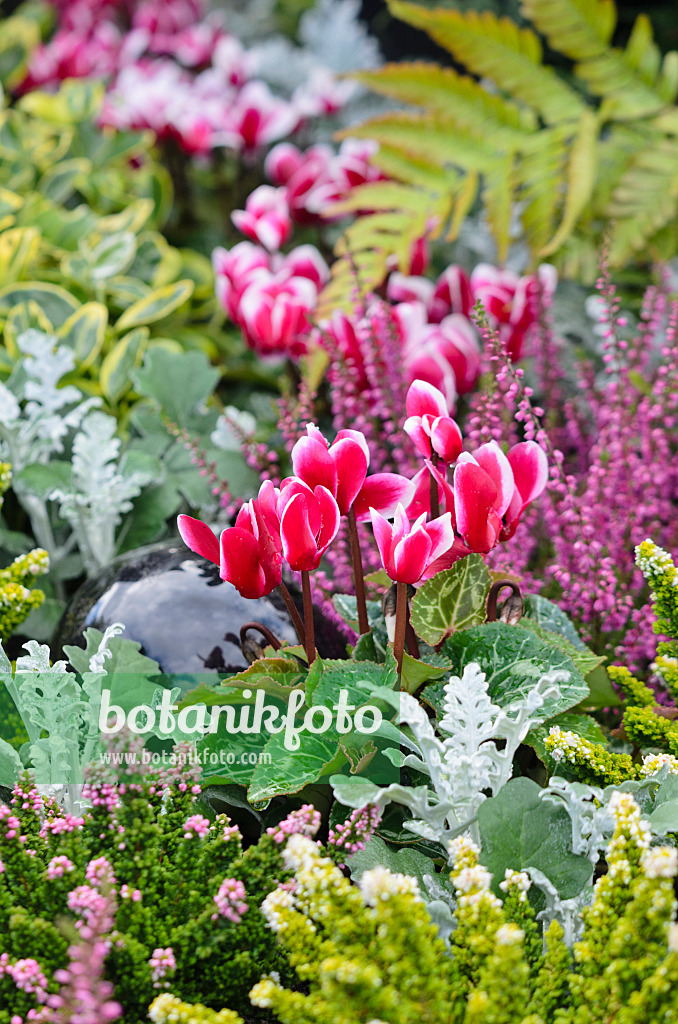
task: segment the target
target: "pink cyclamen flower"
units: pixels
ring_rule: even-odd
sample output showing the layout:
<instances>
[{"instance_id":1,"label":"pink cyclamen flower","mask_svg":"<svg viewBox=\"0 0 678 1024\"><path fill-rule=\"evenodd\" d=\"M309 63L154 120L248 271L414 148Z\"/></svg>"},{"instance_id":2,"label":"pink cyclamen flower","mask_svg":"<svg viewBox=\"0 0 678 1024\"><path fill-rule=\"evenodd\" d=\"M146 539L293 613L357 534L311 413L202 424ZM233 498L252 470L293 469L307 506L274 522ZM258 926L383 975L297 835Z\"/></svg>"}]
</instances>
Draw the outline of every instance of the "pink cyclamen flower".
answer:
<instances>
[{"instance_id":1,"label":"pink cyclamen flower","mask_svg":"<svg viewBox=\"0 0 678 1024\"><path fill-rule=\"evenodd\" d=\"M490 441L472 454L464 452L459 457L454 475L454 500L457 531L471 551L487 554L499 540L503 526L502 519L514 496L515 484L510 462L495 441Z\"/></svg>"},{"instance_id":2,"label":"pink cyclamen flower","mask_svg":"<svg viewBox=\"0 0 678 1024\"><path fill-rule=\"evenodd\" d=\"M451 369L454 378L456 394L465 394L474 387L480 373L481 365L480 351L475 329L467 318L459 314L449 314L438 324L427 324L420 333L416 345L411 341L406 350L406 362L410 374L430 382L447 394L447 375ZM455 402L447 400L452 408Z\"/></svg>"},{"instance_id":3,"label":"pink cyclamen flower","mask_svg":"<svg viewBox=\"0 0 678 1024\"><path fill-rule=\"evenodd\" d=\"M500 269L488 264L478 264L471 274L471 284L475 301L481 301L492 323L499 331L511 359L518 360L521 355L523 340L528 330L535 320L535 300L540 287L549 297L554 292L557 281L556 270L546 263L539 267L537 274L520 277L514 272Z\"/></svg>"},{"instance_id":4,"label":"pink cyclamen flower","mask_svg":"<svg viewBox=\"0 0 678 1024\"><path fill-rule=\"evenodd\" d=\"M452 264L443 271L435 285L430 305L430 319L435 322L440 322L447 316L451 314L457 314L469 317L474 301L473 293L470 280L462 268Z\"/></svg>"},{"instance_id":5,"label":"pink cyclamen flower","mask_svg":"<svg viewBox=\"0 0 678 1024\"><path fill-rule=\"evenodd\" d=\"M281 486L278 507L283 554L290 567L296 571L311 571L317 568L323 555L337 534L340 520L340 511L334 496L326 487L319 485L312 489L302 481L295 478L288 478Z\"/></svg>"},{"instance_id":6,"label":"pink cyclamen flower","mask_svg":"<svg viewBox=\"0 0 678 1024\"><path fill-rule=\"evenodd\" d=\"M293 105L284 100L274 96L264 81L254 80L246 83L228 109L228 125L221 135L221 142L237 150L253 151L292 132L299 122L299 114Z\"/></svg>"},{"instance_id":7,"label":"pink cyclamen flower","mask_svg":"<svg viewBox=\"0 0 678 1024\"><path fill-rule=\"evenodd\" d=\"M284 273L279 275L257 274L246 287L241 297L238 317L247 342L253 349L263 355L304 355L311 327L310 316L317 304L317 290L313 282L306 277L297 276L293 277Z\"/></svg>"},{"instance_id":8,"label":"pink cyclamen flower","mask_svg":"<svg viewBox=\"0 0 678 1024\"><path fill-rule=\"evenodd\" d=\"M234 210L231 215L233 223L241 232L262 245L270 252L277 252L291 235L292 227L288 205L284 188L274 188L268 185L262 185L253 191L247 198L244 210Z\"/></svg>"},{"instance_id":9,"label":"pink cyclamen flower","mask_svg":"<svg viewBox=\"0 0 678 1024\"><path fill-rule=\"evenodd\" d=\"M398 504L393 526L374 509L370 510L375 537L384 568L393 582L414 584L425 578L432 565L453 546L455 539L450 512L428 523L425 522L426 514L421 515L411 526L403 506Z\"/></svg>"},{"instance_id":10,"label":"pink cyclamen flower","mask_svg":"<svg viewBox=\"0 0 678 1024\"><path fill-rule=\"evenodd\" d=\"M406 409L408 417L404 424L404 430L410 437L418 451L426 457L436 454L444 463L451 463L457 460L462 448L462 435L457 423L449 415L446 401L444 395L430 383L416 379L409 387L406 399Z\"/></svg>"},{"instance_id":11,"label":"pink cyclamen flower","mask_svg":"<svg viewBox=\"0 0 678 1024\"><path fill-rule=\"evenodd\" d=\"M310 244L304 244L293 249L282 258L280 269L293 277L304 277L311 281L319 292L330 278L330 272L327 264L317 248Z\"/></svg>"},{"instance_id":12,"label":"pink cyclamen flower","mask_svg":"<svg viewBox=\"0 0 678 1024\"><path fill-rule=\"evenodd\" d=\"M250 242L240 242L229 250L219 246L213 251L212 260L215 276L215 284L217 299L236 325L240 323L240 300L245 288L261 269L270 273L270 258L264 250Z\"/></svg>"},{"instance_id":13,"label":"pink cyclamen flower","mask_svg":"<svg viewBox=\"0 0 678 1024\"><path fill-rule=\"evenodd\" d=\"M220 567L220 578L233 584L242 596L255 599L269 593L281 583L281 540L276 508L279 494L270 480L261 485L258 497L243 505L237 516L235 526L224 530L218 540L207 524L186 514L178 517L179 532L189 548Z\"/></svg>"},{"instance_id":14,"label":"pink cyclamen flower","mask_svg":"<svg viewBox=\"0 0 678 1024\"><path fill-rule=\"evenodd\" d=\"M507 457L512 470L515 484L514 492L504 517L505 524L500 535L500 540L508 540L514 535L523 511L543 492L548 480L548 462L546 454L535 441L527 441L516 444L509 450Z\"/></svg>"},{"instance_id":15,"label":"pink cyclamen flower","mask_svg":"<svg viewBox=\"0 0 678 1024\"><path fill-rule=\"evenodd\" d=\"M331 446L315 424L308 424L307 436L299 439L292 450L292 463L295 476L312 488L321 485L327 488L334 496L342 516L354 509L357 521L369 520L371 505L384 515L392 515L398 502L410 502L413 490L412 482L399 474L384 473L367 476L370 458L369 448L363 432L349 429L340 430Z\"/></svg>"}]
</instances>

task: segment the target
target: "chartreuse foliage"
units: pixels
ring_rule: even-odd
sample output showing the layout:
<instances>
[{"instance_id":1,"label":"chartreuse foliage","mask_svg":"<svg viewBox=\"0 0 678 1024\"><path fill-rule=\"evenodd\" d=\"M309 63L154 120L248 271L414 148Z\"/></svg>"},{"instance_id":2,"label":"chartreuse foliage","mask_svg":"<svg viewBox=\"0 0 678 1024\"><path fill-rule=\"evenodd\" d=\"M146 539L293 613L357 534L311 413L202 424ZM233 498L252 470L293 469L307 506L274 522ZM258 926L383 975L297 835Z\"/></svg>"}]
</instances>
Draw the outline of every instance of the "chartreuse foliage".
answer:
<instances>
[{"instance_id":1,"label":"chartreuse foliage","mask_svg":"<svg viewBox=\"0 0 678 1024\"><path fill-rule=\"evenodd\" d=\"M185 347L202 349L211 357L216 356L216 343L208 334L208 322L215 310L212 273L208 259L191 250L171 247L159 230L170 209L172 194L170 175L152 158L150 134L101 131L95 122L104 91L101 82L69 79L56 94L33 92L0 112L0 320L4 350L0 350L0 371L9 372L19 357L16 338L30 327L55 335L73 351L76 368L71 380L91 395L100 395L114 408L131 388L130 372L141 364L146 349L160 346L176 352Z\"/></svg>"},{"instance_id":2,"label":"chartreuse foliage","mask_svg":"<svg viewBox=\"0 0 678 1024\"><path fill-rule=\"evenodd\" d=\"M673 847L649 847L651 837L633 795L614 792L605 806L615 828L607 849L608 872L594 886L591 905L582 912L583 927L574 946L574 960L565 942L563 928L555 919L547 929L543 946L534 910L528 900L529 873L509 866L501 877L488 871L476 845L462 837L450 843L451 881L456 893L456 926L447 948L425 908L416 878L378 866L364 872L355 888L307 836L293 835L282 854L286 865L294 873L295 888L279 887L264 900L262 910L304 988L289 988L275 974L263 978L249 993L255 1006L272 1011L283 1024L341 1024L346 1021L440 1022L446 1024L633 1024L672 1019L678 1010L678 958L672 881L678 867ZM149 1017L157 1024L193 1020L216 1024L221 1019L196 1007L196 1016L169 993L155 999Z\"/></svg>"},{"instance_id":3,"label":"chartreuse foliage","mask_svg":"<svg viewBox=\"0 0 678 1024\"><path fill-rule=\"evenodd\" d=\"M678 721L675 717L675 709L658 704L655 692L623 666L611 666L608 671L611 678L621 692L623 716L617 736L630 744L625 751L609 749L605 735L581 728L581 723L564 717L551 723L549 729L540 729L535 746L545 761L558 762L564 771L588 784L599 785L617 784L646 777L665 764L671 774L678 774ZM658 645L658 653L652 667L675 701L678 690L678 649L674 640L678 635L678 572L669 554L650 540L646 540L636 547L636 560L650 586L653 608L657 617L653 627L655 632L673 638ZM641 752L642 759L634 756Z\"/></svg>"},{"instance_id":4,"label":"chartreuse foliage","mask_svg":"<svg viewBox=\"0 0 678 1024\"><path fill-rule=\"evenodd\" d=\"M106 973L124 1010L124 1024L146 1024L149 1004L168 984L186 1000L218 1007L224 1003L252 1015L246 995L263 971L274 970L289 978L284 952L273 944L259 906L276 883L290 877L281 859L281 846L269 834L243 852L240 833L225 814L217 816L203 803L198 803L197 768L188 766L189 748L176 748L177 764L167 767L136 764L141 745L122 740L110 750L121 758L122 769L93 768L85 794L94 804L77 817L68 815L52 801L40 799L36 787L26 780L14 790L14 806L3 806L0 815L0 926L3 936L3 951L11 964L31 958L37 960L51 995L60 988L53 975L69 963L68 946L79 937L74 927L78 914L67 894L114 888L114 932L106 958ZM0 973L0 1024L8 1024L38 1008L34 990L18 988L10 975ZM176 966L157 976L152 961L155 952L169 950ZM21 834L30 836L30 844L21 843L10 822L12 814L19 814ZM229 907L229 886L242 895ZM229 1015L216 1020L230 1022Z\"/></svg>"},{"instance_id":5,"label":"chartreuse foliage","mask_svg":"<svg viewBox=\"0 0 678 1024\"><path fill-rule=\"evenodd\" d=\"M639 15L624 49L610 45L617 18L613 0L522 0L522 12L534 27L522 27L489 11L426 7L401 0L388 0L392 15L428 33L467 73L430 63L398 63L358 74L359 79L375 91L420 110L391 112L350 129L350 134L378 140L381 148L375 160L396 181L364 185L336 209L376 211L352 223L341 242L333 277L325 295L325 312L346 298L353 263L365 290L379 283L393 254L405 271L411 245L428 219L435 237L445 231L454 239L467 212L480 197L502 261L510 244L512 216L517 209L534 262L549 258L567 275L590 281L596 275L603 232L610 230L610 262L616 266L674 254L678 246L678 53L659 54L647 15ZM564 77L544 61L544 43L573 63L572 74Z\"/></svg>"}]
</instances>

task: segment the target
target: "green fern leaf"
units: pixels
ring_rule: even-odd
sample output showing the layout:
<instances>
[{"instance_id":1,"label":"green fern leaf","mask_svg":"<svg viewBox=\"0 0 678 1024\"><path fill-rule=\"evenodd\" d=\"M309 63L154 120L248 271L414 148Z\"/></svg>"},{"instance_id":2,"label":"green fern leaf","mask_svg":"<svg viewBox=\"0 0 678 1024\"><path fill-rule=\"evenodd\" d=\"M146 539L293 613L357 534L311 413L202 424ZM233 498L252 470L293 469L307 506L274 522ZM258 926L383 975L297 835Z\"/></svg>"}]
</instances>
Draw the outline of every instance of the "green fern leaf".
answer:
<instances>
[{"instance_id":1,"label":"green fern leaf","mask_svg":"<svg viewBox=\"0 0 678 1024\"><path fill-rule=\"evenodd\" d=\"M523 133L536 129L536 119L531 111L491 94L476 81L453 70L429 63L416 63L388 64L378 70L363 72L353 76L376 92L402 102L419 105L452 120L472 135L483 137L492 132L496 145L505 141L510 147L520 143Z\"/></svg>"},{"instance_id":2,"label":"green fern leaf","mask_svg":"<svg viewBox=\"0 0 678 1024\"><path fill-rule=\"evenodd\" d=\"M485 173L482 197L486 208L488 220L497 247L499 263L503 263L506 258L511 240L510 228L515 204L515 188L514 159L510 154L497 160Z\"/></svg>"},{"instance_id":3,"label":"green fern leaf","mask_svg":"<svg viewBox=\"0 0 678 1024\"><path fill-rule=\"evenodd\" d=\"M368 138L402 153L406 156L444 166L455 166L465 170L480 170L494 159L495 151L491 141L472 138L451 121L435 115L426 116L399 112L393 112L338 133L337 138Z\"/></svg>"},{"instance_id":4,"label":"green fern leaf","mask_svg":"<svg viewBox=\"0 0 678 1024\"><path fill-rule=\"evenodd\" d=\"M613 226L610 247L610 260L616 264L623 264L635 253L644 248L654 235L674 221L678 215L678 140L664 139L637 153L616 188L607 212L615 221Z\"/></svg>"},{"instance_id":5,"label":"green fern leaf","mask_svg":"<svg viewBox=\"0 0 678 1024\"><path fill-rule=\"evenodd\" d=\"M595 58L606 51L612 37L616 23L616 11L614 0L522 0L521 13L534 24L540 33L545 36L553 49L577 61Z\"/></svg>"},{"instance_id":6,"label":"green fern leaf","mask_svg":"<svg viewBox=\"0 0 678 1024\"><path fill-rule=\"evenodd\" d=\"M538 253L546 245L555 232L564 188L567 148L572 132L572 126L560 125L545 130L534 136L529 147L523 152L518 170L518 176L521 188L520 196L524 204L521 213L521 221L531 248Z\"/></svg>"},{"instance_id":7,"label":"green fern leaf","mask_svg":"<svg viewBox=\"0 0 678 1024\"><path fill-rule=\"evenodd\" d=\"M429 9L399 0L389 0L389 9L394 16L426 32L477 76L491 78L500 89L539 113L547 123L580 118L584 105L577 93L562 82L551 68L543 66L541 44L536 34L529 29L520 28L509 19L497 17L487 10L480 13L472 10L465 12L449 9Z\"/></svg>"},{"instance_id":8,"label":"green fern leaf","mask_svg":"<svg viewBox=\"0 0 678 1024\"><path fill-rule=\"evenodd\" d=\"M406 155L391 147L382 143L378 151L372 159L373 163L387 175L399 181L414 185L433 193L438 194L450 191L455 185L459 178L459 173L451 169L437 166L428 161L416 158L410 155Z\"/></svg>"},{"instance_id":9,"label":"green fern leaf","mask_svg":"<svg viewBox=\"0 0 678 1024\"><path fill-rule=\"evenodd\" d=\"M562 219L557 231L551 240L538 254L542 257L547 257L556 252L574 229L580 217L590 200L595 184L597 160L597 145L599 130L598 118L591 111L587 111L581 117L579 127L570 150L567 175L567 188Z\"/></svg>"}]
</instances>

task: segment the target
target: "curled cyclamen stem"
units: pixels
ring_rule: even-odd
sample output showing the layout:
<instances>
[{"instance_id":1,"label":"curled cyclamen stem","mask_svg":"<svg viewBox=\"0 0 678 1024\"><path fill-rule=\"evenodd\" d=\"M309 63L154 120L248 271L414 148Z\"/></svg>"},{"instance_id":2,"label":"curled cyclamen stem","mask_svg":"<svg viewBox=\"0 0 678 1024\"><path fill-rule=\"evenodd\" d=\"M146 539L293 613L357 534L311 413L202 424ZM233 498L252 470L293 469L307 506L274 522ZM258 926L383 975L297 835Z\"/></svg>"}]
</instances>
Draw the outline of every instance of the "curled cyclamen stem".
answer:
<instances>
[{"instance_id":1,"label":"curled cyclamen stem","mask_svg":"<svg viewBox=\"0 0 678 1024\"><path fill-rule=\"evenodd\" d=\"M249 630L257 630L264 638L269 645L273 647L276 651L280 649L282 645L272 631L262 623L253 621L244 624L240 630L241 649L246 644L247 638L247 634Z\"/></svg>"},{"instance_id":2,"label":"curled cyclamen stem","mask_svg":"<svg viewBox=\"0 0 678 1024\"><path fill-rule=\"evenodd\" d=\"M286 606L301 645L305 647L305 633L304 624L291 595L285 583L281 580L278 589Z\"/></svg>"},{"instance_id":3,"label":"curled cyclamen stem","mask_svg":"<svg viewBox=\"0 0 678 1024\"><path fill-rule=\"evenodd\" d=\"M440 510L438 492L438 483L432 472L429 477L430 495L430 509L431 519L437 519L440 515ZM431 462L434 467L438 465L439 457L434 451L431 456Z\"/></svg>"},{"instance_id":4,"label":"curled cyclamen stem","mask_svg":"<svg viewBox=\"0 0 678 1024\"><path fill-rule=\"evenodd\" d=\"M356 519L354 508L350 508L347 515L349 530L353 574L358 616L359 630L360 635L369 633L369 626L363 573L362 558Z\"/></svg>"},{"instance_id":5,"label":"curled cyclamen stem","mask_svg":"<svg viewBox=\"0 0 678 1024\"><path fill-rule=\"evenodd\" d=\"M304 644L309 667L313 664L316 654L314 634L313 609L310 582L310 575L308 571L301 571L304 618L305 637Z\"/></svg>"},{"instance_id":6,"label":"curled cyclamen stem","mask_svg":"<svg viewBox=\"0 0 678 1024\"><path fill-rule=\"evenodd\" d=\"M499 610L499 620L512 624L517 623L524 613L525 606L519 585L510 580L499 580L492 585L487 600L487 622L497 621L498 608L497 604L499 593L505 588L510 588L512 592L508 599L504 602Z\"/></svg>"},{"instance_id":7,"label":"curled cyclamen stem","mask_svg":"<svg viewBox=\"0 0 678 1024\"><path fill-rule=\"evenodd\" d=\"M401 582L396 582L396 610L395 633L393 645L393 649L398 669L399 675L402 670L402 666L407 626L407 605L408 587L407 583Z\"/></svg>"}]
</instances>

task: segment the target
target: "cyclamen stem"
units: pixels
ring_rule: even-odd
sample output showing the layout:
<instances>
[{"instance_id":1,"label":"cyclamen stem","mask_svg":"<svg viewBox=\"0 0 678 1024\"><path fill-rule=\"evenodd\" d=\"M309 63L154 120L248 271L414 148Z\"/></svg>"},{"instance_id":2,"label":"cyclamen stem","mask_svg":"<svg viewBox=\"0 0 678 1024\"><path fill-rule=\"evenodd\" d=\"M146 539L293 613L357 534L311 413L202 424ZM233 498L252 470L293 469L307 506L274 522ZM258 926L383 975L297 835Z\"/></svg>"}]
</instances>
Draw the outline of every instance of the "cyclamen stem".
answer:
<instances>
[{"instance_id":1,"label":"cyclamen stem","mask_svg":"<svg viewBox=\"0 0 678 1024\"><path fill-rule=\"evenodd\" d=\"M282 580L281 581L278 588L288 611L298 637L300 644L305 647L305 633L304 624L288 589Z\"/></svg>"},{"instance_id":2,"label":"cyclamen stem","mask_svg":"<svg viewBox=\"0 0 678 1024\"><path fill-rule=\"evenodd\" d=\"M432 520L438 518L440 515L440 509L438 495L438 483L433 474L430 474L429 480L430 492L430 511ZM437 466L439 460L438 456L434 451L431 456L431 461L433 466Z\"/></svg>"},{"instance_id":3,"label":"cyclamen stem","mask_svg":"<svg viewBox=\"0 0 678 1024\"><path fill-rule=\"evenodd\" d=\"M354 509L350 508L347 515L349 530L352 564L360 635L365 634L370 630L368 618L361 552L356 518Z\"/></svg>"},{"instance_id":4,"label":"cyclamen stem","mask_svg":"<svg viewBox=\"0 0 678 1024\"><path fill-rule=\"evenodd\" d=\"M407 583L396 582L396 613L395 632L393 646L394 655L397 663L398 673L401 674L404 651L407 622L407 593L408 587Z\"/></svg>"},{"instance_id":5,"label":"cyclamen stem","mask_svg":"<svg viewBox=\"0 0 678 1024\"><path fill-rule=\"evenodd\" d=\"M304 645L309 666L313 664L316 654L314 635L313 609L310 585L310 575L308 571L301 571L304 616L305 638Z\"/></svg>"}]
</instances>

